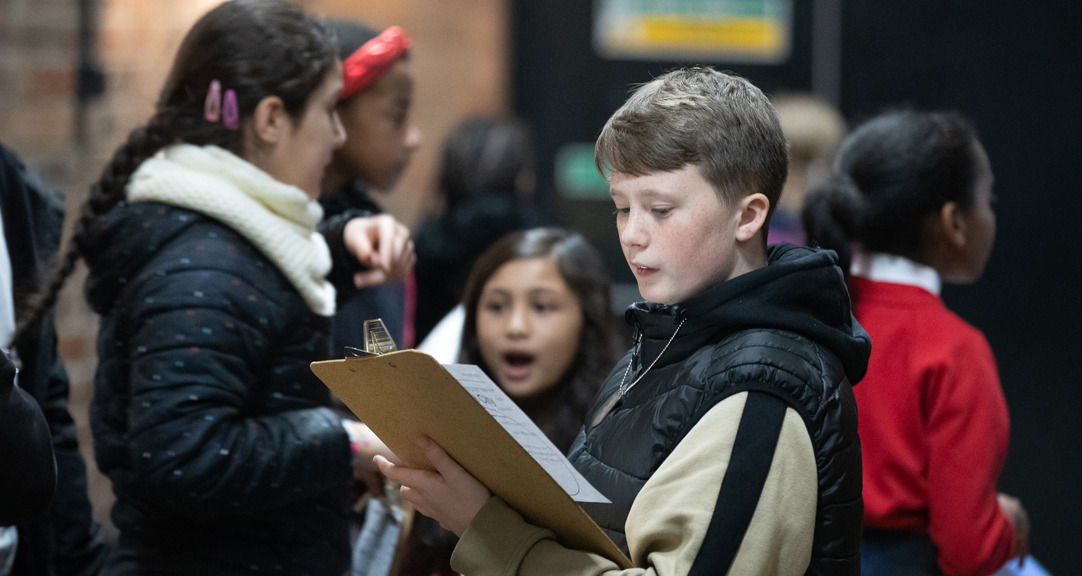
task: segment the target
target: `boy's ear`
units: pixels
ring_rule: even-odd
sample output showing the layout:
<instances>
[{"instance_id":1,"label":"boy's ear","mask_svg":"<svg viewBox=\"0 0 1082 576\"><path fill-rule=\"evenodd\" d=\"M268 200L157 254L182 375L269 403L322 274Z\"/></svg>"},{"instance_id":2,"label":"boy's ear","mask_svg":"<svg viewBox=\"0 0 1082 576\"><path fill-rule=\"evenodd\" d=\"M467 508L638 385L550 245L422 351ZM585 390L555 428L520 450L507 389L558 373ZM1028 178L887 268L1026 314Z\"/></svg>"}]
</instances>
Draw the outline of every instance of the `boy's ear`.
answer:
<instances>
[{"instance_id":1,"label":"boy's ear","mask_svg":"<svg viewBox=\"0 0 1082 576\"><path fill-rule=\"evenodd\" d=\"M747 241L754 237L762 228L765 223L769 209L769 201L763 193L754 193L742 198L738 206L739 210L739 219L735 235L736 241Z\"/></svg>"},{"instance_id":2,"label":"boy's ear","mask_svg":"<svg viewBox=\"0 0 1082 576\"><path fill-rule=\"evenodd\" d=\"M265 96L256 106L251 123L252 131L257 139L266 144L274 144L278 143L291 125L291 118L285 108L284 103L279 96Z\"/></svg>"},{"instance_id":3,"label":"boy's ear","mask_svg":"<svg viewBox=\"0 0 1082 576\"><path fill-rule=\"evenodd\" d=\"M956 248L964 247L966 243L966 238L967 222L962 211L956 202L951 201L943 204L939 212L938 218L940 227L945 238Z\"/></svg>"}]
</instances>

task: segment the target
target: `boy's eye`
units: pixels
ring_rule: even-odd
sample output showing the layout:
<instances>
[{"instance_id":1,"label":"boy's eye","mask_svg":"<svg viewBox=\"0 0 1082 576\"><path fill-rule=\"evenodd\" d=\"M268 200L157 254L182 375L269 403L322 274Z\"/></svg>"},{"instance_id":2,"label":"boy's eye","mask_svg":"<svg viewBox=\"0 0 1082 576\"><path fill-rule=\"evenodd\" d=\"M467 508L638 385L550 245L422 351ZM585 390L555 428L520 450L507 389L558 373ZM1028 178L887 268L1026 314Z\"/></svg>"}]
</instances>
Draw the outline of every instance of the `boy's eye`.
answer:
<instances>
[{"instance_id":1,"label":"boy's eye","mask_svg":"<svg viewBox=\"0 0 1082 576\"><path fill-rule=\"evenodd\" d=\"M616 216L626 214L628 214L630 210L629 208L622 208L618 207L613 211L613 215Z\"/></svg>"},{"instance_id":2,"label":"boy's eye","mask_svg":"<svg viewBox=\"0 0 1082 576\"><path fill-rule=\"evenodd\" d=\"M658 216L665 216L671 213L672 209L668 207L661 207L657 208L653 208L652 213Z\"/></svg>"}]
</instances>

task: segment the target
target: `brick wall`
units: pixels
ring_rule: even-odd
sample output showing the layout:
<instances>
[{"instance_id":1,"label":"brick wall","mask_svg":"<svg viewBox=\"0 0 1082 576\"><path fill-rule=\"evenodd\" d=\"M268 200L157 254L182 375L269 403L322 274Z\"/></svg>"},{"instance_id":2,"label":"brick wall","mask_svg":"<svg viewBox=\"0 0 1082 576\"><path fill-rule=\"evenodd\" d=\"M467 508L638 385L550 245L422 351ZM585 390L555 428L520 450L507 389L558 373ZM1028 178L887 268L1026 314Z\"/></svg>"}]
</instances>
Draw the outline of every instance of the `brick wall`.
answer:
<instances>
[{"instance_id":1,"label":"brick wall","mask_svg":"<svg viewBox=\"0 0 1082 576\"><path fill-rule=\"evenodd\" d=\"M7 140L19 141L42 157L62 155L68 142L72 112L69 102L74 89L74 57L76 53L76 13L71 2L60 0L35 1L32 6L29 0L0 0L0 103L0 134Z\"/></svg>"},{"instance_id":2,"label":"brick wall","mask_svg":"<svg viewBox=\"0 0 1082 576\"><path fill-rule=\"evenodd\" d=\"M220 0L96 0L97 48L105 75L105 94L82 106L75 98L78 54L78 3L74 0L0 0L0 139L67 196L69 222L85 199L88 187L128 131L147 119L180 39L193 21ZM322 15L360 19L378 28L399 24L414 40L413 65L416 77L414 118L424 134L424 141L396 191L381 199L388 211L412 226L419 222L433 199L433 182L440 144L452 126L467 115L507 110L507 0L309 0L301 3L311 12ZM94 467L86 415L95 363L94 348L97 319L88 309L80 293L85 273L81 270L68 282L57 308L61 352L72 381L71 408L80 429L80 442L90 470L91 495L96 517L106 525L110 537L116 536L107 518L112 496L107 481Z\"/></svg>"}]
</instances>

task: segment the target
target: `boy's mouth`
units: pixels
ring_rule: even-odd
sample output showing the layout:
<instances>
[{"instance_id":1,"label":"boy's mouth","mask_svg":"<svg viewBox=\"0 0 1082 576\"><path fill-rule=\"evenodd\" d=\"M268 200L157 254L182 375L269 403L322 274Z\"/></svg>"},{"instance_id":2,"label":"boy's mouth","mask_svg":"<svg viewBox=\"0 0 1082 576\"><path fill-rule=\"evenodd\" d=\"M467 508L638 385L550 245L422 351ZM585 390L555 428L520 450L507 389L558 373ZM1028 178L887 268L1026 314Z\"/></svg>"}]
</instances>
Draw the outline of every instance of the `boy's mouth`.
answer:
<instances>
[{"instance_id":1,"label":"boy's mouth","mask_svg":"<svg viewBox=\"0 0 1082 576\"><path fill-rule=\"evenodd\" d=\"M632 265L633 272L636 276L643 277L651 275L657 271L657 269L644 266L636 265Z\"/></svg>"}]
</instances>

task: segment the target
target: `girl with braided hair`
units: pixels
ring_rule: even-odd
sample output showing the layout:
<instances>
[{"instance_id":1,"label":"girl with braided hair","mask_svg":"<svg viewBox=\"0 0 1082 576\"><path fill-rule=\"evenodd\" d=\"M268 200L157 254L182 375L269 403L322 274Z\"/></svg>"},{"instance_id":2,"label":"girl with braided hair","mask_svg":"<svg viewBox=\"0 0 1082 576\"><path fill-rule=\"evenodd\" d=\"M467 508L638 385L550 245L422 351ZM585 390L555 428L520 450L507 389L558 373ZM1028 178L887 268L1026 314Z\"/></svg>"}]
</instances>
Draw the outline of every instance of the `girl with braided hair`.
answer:
<instances>
[{"instance_id":1,"label":"girl with braided hair","mask_svg":"<svg viewBox=\"0 0 1082 576\"><path fill-rule=\"evenodd\" d=\"M40 305L46 310L79 258L85 258L89 272L84 292L93 310L101 316L95 389L90 415L98 467L111 479L116 501L111 514L121 536L103 574L229 574L252 571L292 574L342 574L349 565L348 502L352 468L351 439L339 417L328 407L329 393L307 366L328 356L327 331L338 291L353 290L366 281L360 261L383 267L389 277L413 266L413 252L403 227L387 229L349 212L323 222L318 199L323 171L345 138L335 105L342 86L342 72L329 29L286 0L233 0L217 6L196 22L183 40L152 117L119 148L94 187L75 227L71 245Z\"/></svg>"}]
</instances>

